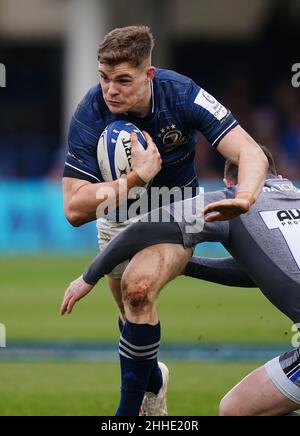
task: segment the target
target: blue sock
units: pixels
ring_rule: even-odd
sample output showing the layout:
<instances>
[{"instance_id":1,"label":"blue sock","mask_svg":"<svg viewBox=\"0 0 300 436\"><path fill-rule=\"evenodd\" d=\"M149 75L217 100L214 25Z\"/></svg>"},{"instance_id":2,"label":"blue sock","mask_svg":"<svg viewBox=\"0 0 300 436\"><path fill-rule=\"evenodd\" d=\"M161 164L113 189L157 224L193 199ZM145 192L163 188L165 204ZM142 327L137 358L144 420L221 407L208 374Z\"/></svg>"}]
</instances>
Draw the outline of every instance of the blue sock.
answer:
<instances>
[{"instance_id":1,"label":"blue sock","mask_svg":"<svg viewBox=\"0 0 300 436\"><path fill-rule=\"evenodd\" d=\"M156 396L162 386L163 382L162 374L160 369L158 365L157 358L156 359L156 363L153 368L151 373L146 391L154 393Z\"/></svg>"},{"instance_id":2,"label":"blue sock","mask_svg":"<svg viewBox=\"0 0 300 436\"><path fill-rule=\"evenodd\" d=\"M160 340L160 323L153 326L148 324L136 324L126 321L122 333L120 337L119 350L121 370L121 397L119 406L115 415L118 416L138 416L144 395L147 389L150 377L153 369L157 364L157 356Z\"/></svg>"},{"instance_id":3,"label":"blue sock","mask_svg":"<svg viewBox=\"0 0 300 436\"><path fill-rule=\"evenodd\" d=\"M157 395L163 383L162 374L160 369L158 365L157 358L155 359L156 363L154 365L149 378L149 382L147 387L146 390L147 392L151 392ZM118 317L118 324L120 333L121 335L124 327L124 324L120 317Z\"/></svg>"}]
</instances>

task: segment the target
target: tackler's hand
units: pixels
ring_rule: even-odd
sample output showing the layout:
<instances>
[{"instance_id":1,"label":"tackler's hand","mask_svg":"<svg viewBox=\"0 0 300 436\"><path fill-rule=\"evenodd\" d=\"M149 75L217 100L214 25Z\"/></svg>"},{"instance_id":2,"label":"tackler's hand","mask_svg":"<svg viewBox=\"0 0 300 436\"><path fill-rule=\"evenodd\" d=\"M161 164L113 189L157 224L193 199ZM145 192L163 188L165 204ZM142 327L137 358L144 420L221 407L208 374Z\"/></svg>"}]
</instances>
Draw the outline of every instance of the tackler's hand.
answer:
<instances>
[{"instance_id":1,"label":"tackler's hand","mask_svg":"<svg viewBox=\"0 0 300 436\"><path fill-rule=\"evenodd\" d=\"M210 222L219 221L229 220L237 217L242 214L247 213L252 205L255 201L253 194L249 192L237 192L235 199L228 199L215 202L207 205L204 209L203 214L206 222Z\"/></svg>"},{"instance_id":2,"label":"tackler's hand","mask_svg":"<svg viewBox=\"0 0 300 436\"><path fill-rule=\"evenodd\" d=\"M84 281L82 275L71 283L70 284L65 292L63 300L60 311L61 315L63 315L66 313L70 314L76 302L80 300L92 290L94 286L89 284Z\"/></svg>"}]
</instances>

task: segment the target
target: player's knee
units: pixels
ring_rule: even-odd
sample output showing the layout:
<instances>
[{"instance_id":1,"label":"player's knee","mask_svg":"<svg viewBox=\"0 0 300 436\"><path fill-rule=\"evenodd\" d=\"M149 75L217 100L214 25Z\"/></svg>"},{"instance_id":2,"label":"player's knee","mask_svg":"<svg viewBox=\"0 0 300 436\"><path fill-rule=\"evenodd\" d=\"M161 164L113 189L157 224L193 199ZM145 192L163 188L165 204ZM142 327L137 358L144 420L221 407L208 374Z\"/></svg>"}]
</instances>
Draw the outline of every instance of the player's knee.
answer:
<instances>
[{"instance_id":1,"label":"player's knee","mask_svg":"<svg viewBox=\"0 0 300 436\"><path fill-rule=\"evenodd\" d=\"M130 294L138 293L147 295L151 292L153 291L155 282L149 277L141 276L139 279L135 273L127 273L126 270L122 278L121 285L122 292L123 296L123 298Z\"/></svg>"},{"instance_id":2,"label":"player's knee","mask_svg":"<svg viewBox=\"0 0 300 436\"><path fill-rule=\"evenodd\" d=\"M149 293L151 290L151 285L150 281L146 280L135 282L130 281L125 278L122 282L122 287L123 299L124 305L128 307L131 311L138 312L144 311L151 303L149 297Z\"/></svg>"},{"instance_id":3,"label":"player's knee","mask_svg":"<svg viewBox=\"0 0 300 436\"><path fill-rule=\"evenodd\" d=\"M149 304L150 303L147 295L143 292L137 292L139 291L132 293L128 294L127 299L125 303L126 306L126 303L131 312L133 312L137 314L143 312Z\"/></svg>"}]
</instances>

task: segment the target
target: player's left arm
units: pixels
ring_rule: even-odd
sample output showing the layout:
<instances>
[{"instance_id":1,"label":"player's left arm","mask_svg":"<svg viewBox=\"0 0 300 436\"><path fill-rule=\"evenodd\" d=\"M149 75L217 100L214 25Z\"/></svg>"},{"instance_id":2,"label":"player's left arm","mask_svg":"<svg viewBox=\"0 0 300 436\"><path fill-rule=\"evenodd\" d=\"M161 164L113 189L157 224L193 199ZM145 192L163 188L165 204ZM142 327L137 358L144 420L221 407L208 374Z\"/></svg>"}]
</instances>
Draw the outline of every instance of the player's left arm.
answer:
<instances>
[{"instance_id":1,"label":"player's left arm","mask_svg":"<svg viewBox=\"0 0 300 436\"><path fill-rule=\"evenodd\" d=\"M223 258L214 258L192 257L187 264L183 274L187 276L203 280L228 286L233 287L253 288L257 288L257 286L239 263L238 261L231 257Z\"/></svg>"},{"instance_id":2,"label":"player's left arm","mask_svg":"<svg viewBox=\"0 0 300 436\"><path fill-rule=\"evenodd\" d=\"M83 298L85 296L93 289L94 285L85 282L82 275L72 282L70 284L66 290L64 296L63 301L61 305L60 312L62 316L66 313L70 314L71 313L76 302Z\"/></svg>"},{"instance_id":3,"label":"player's left arm","mask_svg":"<svg viewBox=\"0 0 300 436\"><path fill-rule=\"evenodd\" d=\"M210 222L218 220L226 220L234 218L243 213L247 213L254 202L255 202L262 189L268 167L268 162L263 152L259 146L246 131L237 125L222 138L217 147L219 152L227 159L238 165L238 187L235 199L227 199L207 205L204 211L206 217L206 221Z\"/></svg>"}]
</instances>

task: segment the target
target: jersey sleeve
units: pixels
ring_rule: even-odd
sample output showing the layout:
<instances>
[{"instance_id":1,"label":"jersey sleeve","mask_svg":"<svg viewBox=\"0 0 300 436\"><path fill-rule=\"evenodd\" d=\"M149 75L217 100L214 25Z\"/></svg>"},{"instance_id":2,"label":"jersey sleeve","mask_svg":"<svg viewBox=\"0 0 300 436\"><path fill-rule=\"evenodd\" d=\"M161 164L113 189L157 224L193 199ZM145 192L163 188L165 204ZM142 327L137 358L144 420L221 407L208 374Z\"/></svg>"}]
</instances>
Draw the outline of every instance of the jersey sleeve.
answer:
<instances>
[{"instance_id":1,"label":"jersey sleeve","mask_svg":"<svg viewBox=\"0 0 300 436\"><path fill-rule=\"evenodd\" d=\"M199 130L212 145L213 147L217 147L222 138L233 128L238 125L238 123L229 110L220 103L210 94L193 82L191 82L190 88L187 94L186 107L186 111L188 118L188 122L191 128Z\"/></svg>"},{"instance_id":2,"label":"jersey sleeve","mask_svg":"<svg viewBox=\"0 0 300 436\"><path fill-rule=\"evenodd\" d=\"M95 183L103 181L100 171L97 158L97 147L99 136L96 131L89 126L81 113L83 109L79 106L71 120L68 138L68 151L65 163L63 176L81 179Z\"/></svg>"},{"instance_id":3,"label":"jersey sleeve","mask_svg":"<svg viewBox=\"0 0 300 436\"><path fill-rule=\"evenodd\" d=\"M207 281L233 287L256 288L257 286L238 262L233 257L223 258L214 258L192 257L186 266L185 275Z\"/></svg>"}]
</instances>

